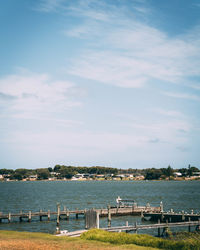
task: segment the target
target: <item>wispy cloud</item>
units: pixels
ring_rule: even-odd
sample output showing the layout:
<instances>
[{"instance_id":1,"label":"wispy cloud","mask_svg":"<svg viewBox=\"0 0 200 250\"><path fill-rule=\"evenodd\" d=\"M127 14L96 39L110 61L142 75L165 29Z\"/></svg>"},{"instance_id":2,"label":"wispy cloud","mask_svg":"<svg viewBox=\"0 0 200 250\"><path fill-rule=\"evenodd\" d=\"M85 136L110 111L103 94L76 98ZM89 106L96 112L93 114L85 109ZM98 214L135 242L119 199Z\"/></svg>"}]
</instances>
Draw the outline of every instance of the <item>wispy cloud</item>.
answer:
<instances>
[{"instance_id":1,"label":"wispy cloud","mask_svg":"<svg viewBox=\"0 0 200 250\"><path fill-rule=\"evenodd\" d=\"M88 48L82 49L81 53L71 61L71 68L66 69L68 73L81 77L121 87L137 88L156 80L165 83L167 82L187 84L187 80L192 76L200 76L200 26L197 26L181 35L173 37L168 35L167 31L159 29L149 24L148 20L148 16L151 10L146 1L129 1L129 5L124 1L120 1L114 4L105 1L89 0L66 1L58 0L42 0L40 4L40 9L45 11L58 11L74 17L78 22L70 27L63 31L64 34L79 39L87 39Z\"/></svg>"},{"instance_id":2,"label":"wispy cloud","mask_svg":"<svg viewBox=\"0 0 200 250\"><path fill-rule=\"evenodd\" d=\"M183 99L193 100L196 101L200 101L200 97L197 95L185 93L169 92L163 92L164 95L174 98Z\"/></svg>"},{"instance_id":3,"label":"wispy cloud","mask_svg":"<svg viewBox=\"0 0 200 250\"><path fill-rule=\"evenodd\" d=\"M71 94L76 88L74 84L68 81L56 81L51 79L49 75L45 74L38 74L26 71L24 71L18 74L6 76L0 79L0 89L1 97L7 101L7 108L11 113L15 111L15 117L21 118L25 118L30 119L31 117L36 118L41 118L43 119L53 113L57 113L62 112L70 108L80 106L81 102L74 99L74 96Z\"/></svg>"},{"instance_id":4,"label":"wispy cloud","mask_svg":"<svg viewBox=\"0 0 200 250\"><path fill-rule=\"evenodd\" d=\"M94 18L99 15L87 15L87 22L66 32L67 35L79 38L87 38L90 42L90 49L82 52L80 56L72 61L72 67L68 72L75 75L93 80L123 87L139 87L154 80L158 80L162 82L181 83L186 83L186 79L193 75L200 76L200 56L199 36L197 32L198 27L178 37L169 37L165 31L160 30L145 23L137 18L126 16L127 10L123 9L117 10L113 7L112 15L110 17L105 10L105 17L98 21ZM83 17L86 14L82 9L80 13Z\"/></svg>"},{"instance_id":5,"label":"wispy cloud","mask_svg":"<svg viewBox=\"0 0 200 250\"><path fill-rule=\"evenodd\" d=\"M184 116L185 115L181 112L176 110L169 110L158 108L153 110L154 112L155 110L155 112L164 116L172 117L173 119L173 117L177 118L180 117L178 118L183 118Z\"/></svg>"},{"instance_id":6,"label":"wispy cloud","mask_svg":"<svg viewBox=\"0 0 200 250\"><path fill-rule=\"evenodd\" d=\"M160 121L154 121L152 122L148 121L144 122L132 121L124 125L133 129L135 135L143 135L144 138L146 143L166 143L172 145L181 144L185 144L189 138L188 137L188 133L189 133L191 129L191 125L190 124L187 120L179 119L173 118L175 119L168 119Z\"/></svg>"},{"instance_id":7,"label":"wispy cloud","mask_svg":"<svg viewBox=\"0 0 200 250\"><path fill-rule=\"evenodd\" d=\"M41 0L39 4L39 6L38 4L35 8L35 10L45 12L50 12L55 11L60 7L62 7L62 3L63 4L65 0Z\"/></svg>"}]
</instances>

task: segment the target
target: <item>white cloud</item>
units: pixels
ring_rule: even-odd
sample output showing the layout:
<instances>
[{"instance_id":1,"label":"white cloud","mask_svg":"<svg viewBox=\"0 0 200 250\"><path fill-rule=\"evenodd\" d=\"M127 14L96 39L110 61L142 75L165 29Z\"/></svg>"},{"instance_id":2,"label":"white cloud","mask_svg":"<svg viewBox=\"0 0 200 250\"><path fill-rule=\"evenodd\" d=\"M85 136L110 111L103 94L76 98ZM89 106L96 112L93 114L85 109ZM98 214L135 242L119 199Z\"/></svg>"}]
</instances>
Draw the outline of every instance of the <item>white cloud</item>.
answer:
<instances>
[{"instance_id":1,"label":"white cloud","mask_svg":"<svg viewBox=\"0 0 200 250\"><path fill-rule=\"evenodd\" d=\"M62 3L66 0L40 0L40 1L39 5L35 8L35 10L45 12L50 12L55 11L60 7L62 7Z\"/></svg>"},{"instance_id":2,"label":"white cloud","mask_svg":"<svg viewBox=\"0 0 200 250\"><path fill-rule=\"evenodd\" d=\"M146 142L150 142L165 143L171 145L171 146L176 145L184 145L188 142L189 138L188 134L190 133L192 127L190 123L186 120L182 119L178 119L174 117L173 119L169 119L158 121L151 121L153 122L148 121L144 122L132 121L125 124L126 127L130 128L134 131L135 135L143 135L145 139Z\"/></svg>"},{"instance_id":3,"label":"white cloud","mask_svg":"<svg viewBox=\"0 0 200 250\"><path fill-rule=\"evenodd\" d=\"M155 113L156 111L157 113L162 115L164 116L173 117L177 117L175 118L180 117L184 117L184 114L176 110L166 110L159 108L155 109Z\"/></svg>"},{"instance_id":4,"label":"white cloud","mask_svg":"<svg viewBox=\"0 0 200 250\"><path fill-rule=\"evenodd\" d=\"M73 36L79 38L88 39L90 49L82 52L78 58L73 59L71 68L66 72L85 78L122 87L142 87L146 82L157 80L165 82L178 83L182 83L186 84L188 78L192 76L200 76L200 38L198 34L200 29L198 26L188 32L177 37L172 37L168 36L167 32L160 30L145 23L133 15L131 16L127 15L128 11L126 7L117 9L115 6L108 5L108 8L92 8L88 4L86 8L81 9L79 6L74 9L74 15L78 12L84 19L83 24L74 27L70 30L67 30L66 35ZM98 14L103 12L106 17L98 20ZM94 15L88 15L91 11Z\"/></svg>"},{"instance_id":5,"label":"white cloud","mask_svg":"<svg viewBox=\"0 0 200 250\"><path fill-rule=\"evenodd\" d=\"M148 1L127 1L119 1L118 4L112 4L106 1L88 0L79 0L75 1L65 0L41 0L40 5L40 10L47 11L58 11L76 18L76 22L72 22L72 26L63 31L64 35L86 40L89 49L82 49L78 57L74 57L71 63L71 67L66 70L67 72L77 76L117 86L123 87L136 88L141 87L150 82L157 80L164 82L187 84L188 80L191 76L200 76L200 26L197 26L181 35L173 37L169 36L167 32L149 24L148 20L148 15L151 11Z\"/></svg>"},{"instance_id":6,"label":"white cloud","mask_svg":"<svg viewBox=\"0 0 200 250\"><path fill-rule=\"evenodd\" d=\"M20 118L25 118L30 119L32 116L34 119L48 117L49 115L61 112L73 107L79 106L81 105L80 101L74 100L74 96L71 94L76 87L73 83L66 81L59 81L51 80L50 76L46 74L38 74L26 71L16 74L7 76L0 79L0 91L1 95L8 96L11 98L6 100L7 106L11 115L14 111L14 116Z\"/></svg>"},{"instance_id":7,"label":"white cloud","mask_svg":"<svg viewBox=\"0 0 200 250\"><path fill-rule=\"evenodd\" d=\"M174 98L183 99L193 100L196 101L200 101L200 97L196 95L192 94L185 93L169 92L163 92L164 95Z\"/></svg>"},{"instance_id":8,"label":"white cloud","mask_svg":"<svg viewBox=\"0 0 200 250\"><path fill-rule=\"evenodd\" d=\"M25 131L21 132L17 131L12 134L12 138L7 138L7 142L15 144L16 143L23 145L24 148L28 147L33 150L40 151L47 150L55 155L57 153L62 155L66 154L71 156L78 155L80 157L85 154L95 157L97 155L101 155L110 153L115 152L124 152L131 147L137 147L142 148L143 145L146 144L146 137L140 136L112 133L105 133L101 132L97 133L93 133L88 131L73 133L75 132L64 130L66 131L55 131L51 130L50 132L48 131L42 133L26 132ZM38 145L38 141L40 141L40 145Z\"/></svg>"},{"instance_id":9,"label":"white cloud","mask_svg":"<svg viewBox=\"0 0 200 250\"><path fill-rule=\"evenodd\" d=\"M123 87L134 87L143 86L145 82L151 81L156 79L164 82L181 83L182 81L186 82L187 77L195 75L200 76L200 70L199 66L200 62L200 46L192 41L188 41L179 39L168 38L164 33L150 27L142 25L137 25L134 27L128 29L124 27L124 29L115 28L107 33L100 32L103 38L97 43L101 45L103 49L97 47L92 50L84 52L81 56L72 62L72 69L68 72L82 77L106 83ZM111 48L109 52L103 48L106 43Z\"/></svg>"}]
</instances>

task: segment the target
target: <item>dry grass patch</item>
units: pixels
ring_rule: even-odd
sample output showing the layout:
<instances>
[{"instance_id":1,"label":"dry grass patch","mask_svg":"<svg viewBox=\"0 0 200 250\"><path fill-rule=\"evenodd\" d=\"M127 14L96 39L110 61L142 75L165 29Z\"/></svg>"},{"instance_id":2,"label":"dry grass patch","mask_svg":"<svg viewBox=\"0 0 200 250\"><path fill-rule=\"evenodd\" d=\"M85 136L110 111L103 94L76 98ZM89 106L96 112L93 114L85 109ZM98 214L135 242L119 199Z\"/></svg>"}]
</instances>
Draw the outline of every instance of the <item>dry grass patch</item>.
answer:
<instances>
[{"instance_id":1,"label":"dry grass patch","mask_svg":"<svg viewBox=\"0 0 200 250\"><path fill-rule=\"evenodd\" d=\"M101 242L95 241L90 241L78 238L61 237L57 237L52 235L40 233L19 232L11 231L0 231L0 250L8 249L19 250L46 250L63 249L78 250L82 249L95 250L116 250L129 249L142 250L153 249L151 248L144 247L133 245L128 245L118 246L108 243Z\"/></svg>"}]
</instances>

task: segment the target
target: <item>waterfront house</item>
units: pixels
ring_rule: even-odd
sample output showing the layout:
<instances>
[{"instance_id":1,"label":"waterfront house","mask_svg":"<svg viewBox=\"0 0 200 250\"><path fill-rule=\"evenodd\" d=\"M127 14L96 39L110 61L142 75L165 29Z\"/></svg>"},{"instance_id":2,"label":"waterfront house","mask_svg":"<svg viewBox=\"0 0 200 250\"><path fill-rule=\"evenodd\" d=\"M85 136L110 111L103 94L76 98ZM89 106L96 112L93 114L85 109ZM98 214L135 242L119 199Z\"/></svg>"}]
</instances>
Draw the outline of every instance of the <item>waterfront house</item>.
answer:
<instances>
[{"instance_id":1,"label":"waterfront house","mask_svg":"<svg viewBox=\"0 0 200 250\"><path fill-rule=\"evenodd\" d=\"M36 175L30 175L28 178L29 181L36 181L38 176Z\"/></svg>"},{"instance_id":2,"label":"waterfront house","mask_svg":"<svg viewBox=\"0 0 200 250\"><path fill-rule=\"evenodd\" d=\"M174 177L182 177L182 173L178 172L175 172L173 173Z\"/></svg>"}]
</instances>

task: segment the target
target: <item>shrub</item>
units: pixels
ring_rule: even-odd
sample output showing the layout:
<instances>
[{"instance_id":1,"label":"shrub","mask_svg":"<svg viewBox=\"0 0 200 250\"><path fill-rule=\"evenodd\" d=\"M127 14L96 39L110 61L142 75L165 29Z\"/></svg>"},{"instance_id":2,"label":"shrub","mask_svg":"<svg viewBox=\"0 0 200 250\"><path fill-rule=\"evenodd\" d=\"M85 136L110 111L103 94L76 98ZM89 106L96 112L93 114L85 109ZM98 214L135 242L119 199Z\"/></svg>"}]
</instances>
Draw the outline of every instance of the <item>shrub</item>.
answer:
<instances>
[{"instance_id":1,"label":"shrub","mask_svg":"<svg viewBox=\"0 0 200 250\"><path fill-rule=\"evenodd\" d=\"M108 242L114 244L120 245L125 244L134 244L142 246L152 247L164 249L170 249L179 250L181 249L186 250L186 249L190 250L195 249L195 250L200 249L200 243L198 240L190 239L176 241L174 240L170 240L159 238L154 237L149 235L141 234L137 234L117 233L109 232L97 229L93 229L86 232L81 235L81 238L89 240L94 240L104 242Z\"/></svg>"}]
</instances>

